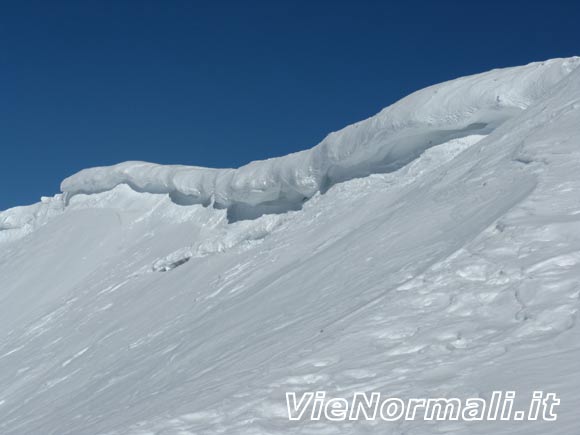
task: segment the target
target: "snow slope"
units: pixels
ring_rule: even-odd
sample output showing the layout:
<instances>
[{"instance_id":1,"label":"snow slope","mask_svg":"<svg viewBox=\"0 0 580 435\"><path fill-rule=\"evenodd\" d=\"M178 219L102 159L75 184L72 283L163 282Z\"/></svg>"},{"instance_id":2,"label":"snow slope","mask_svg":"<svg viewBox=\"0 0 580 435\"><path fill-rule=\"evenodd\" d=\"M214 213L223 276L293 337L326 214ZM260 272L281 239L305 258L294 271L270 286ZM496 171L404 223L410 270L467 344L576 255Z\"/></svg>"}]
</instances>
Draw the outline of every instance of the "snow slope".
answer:
<instances>
[{"instance_id":1,"label":"snow slope","mask_svg":"<svg viewBox=\"0 0 580 435\"><path fill-rule=\"evenodd\" d=\"M580 58L560 59L466 77L422 90L387 108L375 116L332 134L311 150L232 169L223 170L133 162L82 171L62 182L63 193L32 206L0 212L0 434L363 434L488 433L577 434L580 430L579 326L577 320L580 303L580 75ZM331 422L287 421L285 392L322 390L342 398L356 391L378 391L396 397L489 397L493 389L515 389L523 396L536 389L558 393L561 403L558 422Z\"/></svg>"},{"instance_id":2,"label":"snow slope","mask_svg":"<svg viewBox=\"0 0 580 435\"><path fill-rule=\"evenodd\" d=\"M300 208L303 201L339 182L376 173L393 171L407 164L429 147L472 134L489 132L543 97L554 85L579 65L579 59L569 59L529 65L515 69L497 70L448 82L419 91L389 107L373 117L331 134L312 149L283 157L251 163L236 170L218 170L198 167L164 166L140 162L127 162L111 167L87 169L63 181L61 188L68 198L80 193L90 194L109 190L122 183L127 184L137 191L168 194L179 204L214 204L218 207L229 208L232 220L254 217L264 211L276 210L285 211ZM248 212L248 206L259 212Z\"/></svg>"}]
</instances>

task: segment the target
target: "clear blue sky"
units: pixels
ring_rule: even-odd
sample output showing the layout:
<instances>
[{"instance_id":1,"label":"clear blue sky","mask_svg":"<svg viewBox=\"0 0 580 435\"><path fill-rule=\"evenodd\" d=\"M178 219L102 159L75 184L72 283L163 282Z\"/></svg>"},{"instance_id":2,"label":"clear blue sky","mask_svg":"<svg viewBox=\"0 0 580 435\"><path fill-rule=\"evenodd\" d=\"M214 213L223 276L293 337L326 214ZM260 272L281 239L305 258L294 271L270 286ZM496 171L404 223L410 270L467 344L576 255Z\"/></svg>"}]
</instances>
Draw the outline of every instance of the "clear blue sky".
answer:
<instances>
[{"instance_id":1,"label":"clear blue sky","mask_svg":"<svg viewBox=\"0 0 580 435\"><path fill-rule=\"evenodd\" d=\"M2 1L0 21L0 209L37 201L40 196L58 193L60 180L83 168L133 160L233 168L253 160L282 155L313 146L329 132L369 116L414 90L445 80L494 68L580 54L580 2L576 1L343 1L256 1L250 0L216 1L127 0L37 1Z\"/></svg>"}]
</instances>

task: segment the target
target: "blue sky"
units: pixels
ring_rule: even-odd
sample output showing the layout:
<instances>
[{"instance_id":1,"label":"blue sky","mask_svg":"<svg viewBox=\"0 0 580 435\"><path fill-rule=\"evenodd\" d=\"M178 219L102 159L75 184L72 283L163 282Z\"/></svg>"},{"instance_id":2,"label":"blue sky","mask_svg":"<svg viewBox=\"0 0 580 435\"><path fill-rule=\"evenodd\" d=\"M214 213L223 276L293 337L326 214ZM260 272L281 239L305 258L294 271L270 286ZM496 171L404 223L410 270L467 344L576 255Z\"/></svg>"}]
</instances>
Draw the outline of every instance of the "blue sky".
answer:
<instances>
[{"instance_id":1,"label":"blue sky","mask_svg":"<svg viewBox=\"0 0 580 435\"><path fill-rule=\"evenodd\" d=\"M25 1L2 2L0 22L0 209L36 202L40 196L58 193L60 180L83 168L133 160L234 168L250 161L282 155L313 146L331 131L367 117L413 91L438 82L494 68L580 54L580 2L566 1L350 1L196 1L146 0Z\"/></svg>"}]
</instances>

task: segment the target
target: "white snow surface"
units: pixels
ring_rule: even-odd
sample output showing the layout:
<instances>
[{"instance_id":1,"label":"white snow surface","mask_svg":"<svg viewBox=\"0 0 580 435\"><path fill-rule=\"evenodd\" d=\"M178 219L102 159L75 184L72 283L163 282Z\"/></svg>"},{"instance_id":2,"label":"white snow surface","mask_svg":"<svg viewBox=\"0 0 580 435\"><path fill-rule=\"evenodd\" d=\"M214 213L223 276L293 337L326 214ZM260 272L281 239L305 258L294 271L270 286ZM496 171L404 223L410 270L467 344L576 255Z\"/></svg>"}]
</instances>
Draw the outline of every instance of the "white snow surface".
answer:
<instances>
[{"instance_id":1,"label":"white snow surface","mask_svg":"<svg viewBox=\"0 0 580 435\"><path fill-rule=\"evenodd\" d=\"M472 134L489 132L515 116L546 95L553 86L578 66L579 60L575 58L531 64L523 67L497 70L448 82L421 90L388 107L375 116L327 136L320 144L309 150L278 158L254 162L235 170L222 170L183 166L165 166L141 162L126 162L115 166L87 169L63 181L61 189L69 198L80 193L90 194L110 190L120 184L127 184L137 191L170 194L176 202L190 204L214 204L219 207L232 208L232 218L239 219L258 216L262 210L248 215L248 206L266 206L284 211L299 208L303 201L339 182L376 173L396 170L414 159L425 149L452 139Z\"/></svg>"},{"instance_id":2,"label":"white snow surface","mask_svg":"<svg viewBox=\"0 0 580 435\"><path fill-rule=\"evenodd\" d=\"M0 433L4 435L376 434L580 434L580 328L578 321L580 293L580 57L497 70L448 82L416 92L368 119L334 133L310 150L227 170L133 162L82 171L62 182L62 194L0 213ZM284 393L323 390L336 397L347 397L357 391L379 391L391 397L490 397L493 390L515 390L524 398L539 389L560 395L557 422L376 421L370 422L288 421Z\"/></svg>"}]
</instances>

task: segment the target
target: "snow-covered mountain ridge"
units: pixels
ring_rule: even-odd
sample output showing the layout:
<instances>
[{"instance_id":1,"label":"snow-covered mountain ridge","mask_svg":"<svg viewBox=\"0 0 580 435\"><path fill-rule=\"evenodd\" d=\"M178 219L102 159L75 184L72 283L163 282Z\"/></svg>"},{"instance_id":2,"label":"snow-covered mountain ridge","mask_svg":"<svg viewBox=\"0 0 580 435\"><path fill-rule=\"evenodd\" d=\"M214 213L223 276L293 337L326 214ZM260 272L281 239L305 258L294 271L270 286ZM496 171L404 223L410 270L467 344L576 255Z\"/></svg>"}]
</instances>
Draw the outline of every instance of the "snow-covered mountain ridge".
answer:
<instances>
[{"instance_id":1,"label":"snow-covered mountain ridge","mask_svg":"<svg viewBox=\"0 0 580 435\"><path fill-rule=\"evenodd\" d=\"M62 182L63 194L0 215L0 434L203 434L466 433L578 434L580 331L576 318L580 304L580 178L580 57L493 71L448 82L419 91L363 121L332 134L311 150L234 169L223 170L133 162L82 171ZM397 397L488 397L493 389L516 390L524 396L535 388L558 393L562 401L558 422L503 422L470 424L463 422L289 422L286 416L284 392L324 390L341 398L356 391L380 391Z\"/></svg>"},{"instance_id":2,"label":"snow-covered mountain ridge","mask_svg":"<svg viewBox=\"0 0 580 435\"><path fill-rule=\"evenodd\" d=\"M303 201L341 181L394 170L407 164L429 147L463 136L488 133L515 116L545 95L557 83L580 65L579 58L555 60L513 69L497 70L437 85L415 93L368 119L331 134L318 145L307 151L265 161L253 162L236 170L218 170L198 167L166 166L137 162L128 162L108 168L95 168L83 171L63 181L61 189L69 197L81 193L94 193L109 190L123 182L138 191L170 194L176 202L190 204L214 204L218 207L231 208L234 219L247 217L249 208L261 205L256 212L249 211L250 218L268 210L283 211L299 208Z\"/></svg>"},{"instance_id":3,"label":"snow-covered mountain ridge","mask_svg":"<svg viewBox=\"0 0 580 435\"><path fill-rule=\"evenodd\" d=\"M547 94L558 83L580 65L580 57L565 59L558 59L512 68L500 69L439 84L419 91L386 108L377 115L330 134L314 148L279 158L253 162L238 169L219 169L174 165L161 165L143 162L125 162L114 166L86 169L64 180L61 186L65 203L77 194L93 194L108 191L121 184L126 184L136 191L157 194L168 194L175 203L182 205L201 204L230 209L230 220L254 218L265 213L274 213L299 209L304 201L340 182L377 173L391 172L407 164L428 148L451 140L476 134L487 134L514 117ZM15 216L0 215L1 228L12 229L21 225Z\"/></svg>"}]
</instances>

